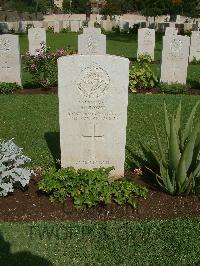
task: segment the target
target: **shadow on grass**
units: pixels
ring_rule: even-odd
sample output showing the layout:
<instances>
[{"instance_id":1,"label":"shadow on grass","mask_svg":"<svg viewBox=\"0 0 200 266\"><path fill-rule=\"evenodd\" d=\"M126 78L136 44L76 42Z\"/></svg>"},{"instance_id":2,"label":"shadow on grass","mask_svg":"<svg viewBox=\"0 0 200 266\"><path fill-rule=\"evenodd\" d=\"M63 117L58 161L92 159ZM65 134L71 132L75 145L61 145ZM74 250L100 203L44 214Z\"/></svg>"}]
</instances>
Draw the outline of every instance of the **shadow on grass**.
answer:
<instances>
[{"instance_id":1,"label":"shadow on grass","mask_svg":"<svg viewBox=\"0 0 200 266\"><path fill-rule=\"evenodd\" d=\"M46 132L44 136L47 143L49 149L53 157L54 161L56 165L58 164L58 160L62 159L61 158L60 145L60 133L58 132Z\"/></svg>"},{"instance_id":2,"label":"shadow on grass","mask_svg":"<svg viewBox=\"0 0 200 266\"><path fill-rule=\"evenodd\" d=\"M27 251L18 252L13 254L11 252L11 246L9 242L6 242L0 231L0 265L3 266L19 266L23 265L30 266L52 266L53 264L49 261L39 256L36 256Z\"/></svg>"},{"instance_id":3,"label":"shadow on grass","mask_svg":"<svg viewBox=\"0 0 200 266\"><path fill-rule=\"evenodd\" d=\"M199 89L200 91L200 79L199 81L197 80L193 80L189 78L188 77L187 82L191 87L191 89Z\"/></svg>"}]
</instances>

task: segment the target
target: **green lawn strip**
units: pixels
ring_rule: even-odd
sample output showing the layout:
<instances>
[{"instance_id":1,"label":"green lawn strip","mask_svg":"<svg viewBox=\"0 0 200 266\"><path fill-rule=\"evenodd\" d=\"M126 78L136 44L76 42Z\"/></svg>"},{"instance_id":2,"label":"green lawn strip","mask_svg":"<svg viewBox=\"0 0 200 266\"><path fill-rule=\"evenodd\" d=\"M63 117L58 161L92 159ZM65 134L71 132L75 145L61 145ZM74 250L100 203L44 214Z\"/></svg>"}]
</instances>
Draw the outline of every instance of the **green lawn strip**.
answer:
<instances>
[{"instance_id":1,"label":"green lawn strip","mask_svg":"<svg viewBox=\"0 0 200 266\"><path fill-rule=\"evenodd\" d=\"M24 148L24 153L31 158L34 166L47 166L54 163L54 158L59 159L59 136L58 107L58 97L53 95L39 95L25 96L7 95L5 96L0 96L0 139L8 140L9 139L14 138L17 145ZM134 155L142 155L140 145L140 141L143 143L147 143L154 147L156 146L156 140L152 125L148 116L151 114L157 126L162 139L163 139L164 127L163 100L165 99L168 107L169 113L171 113L176 109L181 98L182 98L183 108L183 123L189 115L195 102L200 98L200 96L194 96L154 95L141 95L129 94L128 117L127 136L126 159L126 168L132 163ZM197 117L200 113L200 107L197 113ZM138 164L136 158L134 163Z\"/></svg>"},{"instance_id":2,"label":"green lawn strip","mask_svg":"<svg viewBox=\"0 0 200 266\"><path fill-rule=\"evenodd\" d=\"M42 265L46 265L43 260L43 264L39 264L39 257L49 261L54 265L154 265L199 265L200 257L200 236L198 232L200 231L200 218L192 218L194 219L155 221L123 221L93 222L88 221L78 222L45 222L23 223L4 223L0 224L1 243L0 258L1 265L28 265ZM8 252L8 242L10 245L10 252Z\"/></svg>"}]
</instances>

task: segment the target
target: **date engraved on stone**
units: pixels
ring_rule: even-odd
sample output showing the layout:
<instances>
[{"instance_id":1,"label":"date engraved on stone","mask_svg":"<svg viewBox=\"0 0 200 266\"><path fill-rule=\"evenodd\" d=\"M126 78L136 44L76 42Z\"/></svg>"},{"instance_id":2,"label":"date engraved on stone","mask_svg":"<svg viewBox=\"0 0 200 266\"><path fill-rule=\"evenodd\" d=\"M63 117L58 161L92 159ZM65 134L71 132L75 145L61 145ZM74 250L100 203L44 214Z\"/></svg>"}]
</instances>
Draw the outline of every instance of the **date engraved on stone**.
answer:
<instances>
[{"instance_id":1,"label":"date engraved on stone","mask_svg":"<svg viewBox=\"0 0 200 266\"><path fill-rule=\"evenodd\" d=\"M109 89L110 85L110 78L107 72L103 69L97 64L92 64L92 65L88 67L83 70L80 76L80 79L77 84L78 89L84 97L91 99L94 99L99 98L105 95Z\"/></svg>"}]
</instances>

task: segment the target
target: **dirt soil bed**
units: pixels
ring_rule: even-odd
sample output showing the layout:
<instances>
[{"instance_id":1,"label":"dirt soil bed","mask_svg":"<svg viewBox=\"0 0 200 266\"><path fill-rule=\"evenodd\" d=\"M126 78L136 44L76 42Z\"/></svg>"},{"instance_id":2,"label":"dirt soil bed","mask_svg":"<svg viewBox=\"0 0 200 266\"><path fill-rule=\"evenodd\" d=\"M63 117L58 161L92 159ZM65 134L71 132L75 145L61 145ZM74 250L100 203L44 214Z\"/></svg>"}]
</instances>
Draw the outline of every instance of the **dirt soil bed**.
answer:
<instances>
[{"instance_id":1,"label":"dirt soil bed","mask_svg":"<svg viewBox=\"0 0 200 266\"><path fill-rule=\"evenodd\" d=\"M52 88L47 90L45 90L42 88L32 88L20 90L13 93L13 94L18 95L31 95L36 94L41 95L48 94L52 95L53 94L57 94L58 92L57 86ZM137 91L136 94L162 94L162 92L157 88L147 90L143 89ZM185 93L183 94L190 95L200 95L200 89L191 89Z\"/></svg>"},{"instance_id":2,"label":"dirt soil bed","mask_svg":"<svg viewBox=\"0 0 200 266\"><path fill-rule=\"evenodd\" d=\"M149 190L148 194L146 199L142 198L138 198L138 207L135 209L128 205L121 206L114 204L106 206L100 206L89 209L80 210L73 207L72 199L67 199L65 204L51 203L46 195L40 192L37 187L38 177L33 177L28 188L24 191L18 189L12 194L0 200L0 222L10 221L26 221L49 220L75 220L73 221L82 220L119 220L123 219L134 220L143 220L181 218L200 217L200 196L190 195L192 196L171 196L162 192L157 188L151 186L140 179L136 178L136 182L146 186Z\"/></svg>"}]
</instances>

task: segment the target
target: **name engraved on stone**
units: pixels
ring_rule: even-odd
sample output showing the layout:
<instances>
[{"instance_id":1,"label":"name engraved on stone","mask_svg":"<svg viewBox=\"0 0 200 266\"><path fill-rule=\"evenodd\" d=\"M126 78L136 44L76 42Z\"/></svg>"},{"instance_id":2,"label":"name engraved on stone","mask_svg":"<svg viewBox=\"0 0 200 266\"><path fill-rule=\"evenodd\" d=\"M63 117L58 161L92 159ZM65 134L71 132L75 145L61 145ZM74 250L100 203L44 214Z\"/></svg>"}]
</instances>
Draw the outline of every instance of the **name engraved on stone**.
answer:
<instances>
[{"instance_id":1,"label":"name engraved on stone","mask_svg":"<svg viewBox=\"0 0 200 266\"><path fill-rule=\"evenodd\" d=\"M110 78L107 72L98 65L96 64L92 64L92 65L88 67L83 70L80 76L80 79L77 84L78 89L84 97L91 99L99 98L105 95L109 88L110 84Z\"/></svg>"},{"instance_id":2,"label":"name engraved on stone","mask_svg":"<svg viewBox=\"0 0 200 266\"><path fill-rule=\"evenodd\" d=\"M67 113L67 117L73 120L92 120L109 121L114 121L119 119L120 117L121 116L117 113L114 113L110 111L111 112L100 112L69 112Z\"/></svg>"}]
</instances>

